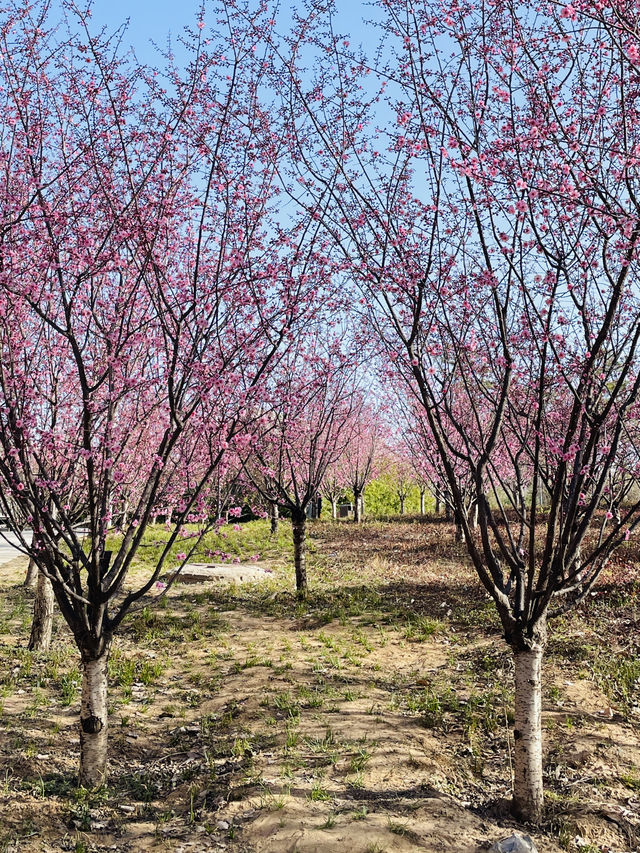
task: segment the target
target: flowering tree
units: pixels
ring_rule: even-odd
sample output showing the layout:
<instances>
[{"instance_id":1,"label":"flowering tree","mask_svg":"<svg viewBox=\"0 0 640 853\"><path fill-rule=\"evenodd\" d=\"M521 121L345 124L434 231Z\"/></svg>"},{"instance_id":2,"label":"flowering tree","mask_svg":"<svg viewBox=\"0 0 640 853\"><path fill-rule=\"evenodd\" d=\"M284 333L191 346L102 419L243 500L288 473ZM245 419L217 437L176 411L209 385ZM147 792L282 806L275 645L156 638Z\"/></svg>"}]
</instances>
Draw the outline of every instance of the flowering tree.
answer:
<instances>
[{"instance_id":1,"label":"flowering tree","mask_svg":"<svg viewBox=\"0 0 640 853\"><path fill-rule=\"evenodd\" d=\"M360 524L364 515L364 493L366 486L377 474L379 463L379 456L383 447L384 426L375 409L365 402L358 414L357 422L353 426L350 440L339 462L341 468L344 481L352 491L354 498L354 521Z\"/></svg>"},{"instance_id":2,"label":"flowering tree","mask_svg":"<svg viewBox=\"0 0 640 853\"><path fill-rule=\"evenodd\" d=\"M640 334L640 305L637 282L640 219L638 172L640 162L638 2L621 1L536 6L506 2L441 4L387 0L380 5L384 43L377 69L333 31L318 6L303 29L310 52L323 57L311 83L294 67L302 46L290 60L288 130L295 181L289 190L303 208L331 196L333 207L324 224L360 286L385 357L423 410L477 576L495 602L516 665L514 811L525 819L539 820L543 809L541 734L541 665L549 616L564 611L588 595L612 552L640 523L640 504L634 500L616 515L598 512L640 384L637 351ZM456 466L469 472L478 505L477 535L465 514ZM542 484L548 496L544 515L537 504Z\"/></svg>"},{"instance_id":3,"label":"flowering tree","mask_svg":"<svg viewBox=\"0 0 640 853\"><path fill-rule=\"evenodd\" d=\"M309 220L277 224L276 141L259 101L260 63L254 56L254 39L230 33L205 45L199 31L191 38L192 64L184 76L171 66L162 77L120 57L108 36L90 36L87 13L70 8L74 19L63 36L49 25L47 4L25 6L15 3L0 14L0 90L3 102L0 148L2 262L0 278L0 504L23 548L49 582L81 655L83 676L80 728L80 784L101 785L106 775L107 721L107 661L113 637L130 608L151 591L185 521L198 519L204 532L209 522L212 476L241 430L241 417L259 398L269 371L285 348L314 284L314 268L322 259ZM149 521L171 495L175 500L166 545L149 575L135 587L127 586L127 574ZM116 552L107 547L107 535L116 522L122 531ZM76 528L78 501L83 507L86 534Z\"/></svg>"},{"instance_id":4,"label":"flowering tree","mask_svg":"<svg viewBox=\"0 0 640 853\"><path fill-rule=\"evenodd\" d=\"M454 520L456 529L456 541L463 541L462 516L466 518L473 529L477 526L478 507L473 476L464 462L464 445L456 431L449 431L447 435L448 449L457 484L458 500L454 499L442 461L438 446L422 406L414 401L406 401L402 409L407 426L403 429L403 439L409 451L412 465L419 479L427 485L438 501L444 504L447 520ZM458 423L464 423L470 434L474 432L474 425L465 408L453 401L454 393L452 393L450 403L452 411Z\"/></svg>"},{"instance_id":5,"label":"flowering tree","mask_svg":"<svg viewBox=\"0 0 640 853\"><path fill-rule=\"evenodd\" d=\"M352 439L355 416L361 399L355 386L353 365L335 342L326 347L319 339L297 346L279 366L262 416L256 420L253 440L242 456L245 469L263 498L271 505L275 505L291 514L297 594L303 598L307 591L306 552L306 532L307 508L320 492L326 471L341 458Z\"/></svg>"},{"instance_id":6,"label":"flowering tree","mask_svg":"<svg viewBox=\"0 0 640 853\"><path fill-rule=\"evenodd\" d=\"M338 502L345 492L348 487L344 474L344 470L340 463L340 459L328 467L322 483L322 495L329 500L331 507L331 514L333 521L337 520L338 514Z\"/></svg>"},{"instance_id":7,"label":"flowering tree","mask_svg":"<svg viewBox=\"0 0 640 853\"><path fill-rule=\"evenodd\" d=\"M412 487L414 484L414 468L406 454L405 448L396 442L394 447L388 449L384 465L385 473L391 481L393 490L398 498L400 515L405 515L406 511L406 502L411 492Z\"/></svg>"}]
</instances>

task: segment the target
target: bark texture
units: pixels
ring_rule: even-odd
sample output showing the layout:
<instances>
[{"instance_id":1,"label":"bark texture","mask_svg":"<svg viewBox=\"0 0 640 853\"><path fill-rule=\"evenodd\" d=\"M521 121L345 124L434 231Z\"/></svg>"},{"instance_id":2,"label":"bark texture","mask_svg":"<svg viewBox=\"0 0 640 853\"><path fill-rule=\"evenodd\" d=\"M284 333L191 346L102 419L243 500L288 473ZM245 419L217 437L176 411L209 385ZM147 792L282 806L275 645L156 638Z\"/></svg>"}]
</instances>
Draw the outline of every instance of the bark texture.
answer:
<instances>
[{"instance_id":1,"label":"bark texture","mask_svg":"<svg viewBox=\"0 0 640 853\"><path fill-rule=\"evenodd\" d=\"M425 491L421 489L420 494L420 515L423 516L425 515Z\"/></svg>"},{"instance_id":2,"label":"bark texture","mask_svg":"<svg viewBox=\"0 0 640 853\"><path fill-rule=\"evenodd\" d=\"M331 499L331 504L332 520L337 520L337 502L335 499Z\"/></svg>"},{"instance_id":3,"label":"bark texture","mask_svg":"<svg viewBox=\"0 0 640 853\"><path fill-rule=\"evenodd\" d=\"M24 584L25 587L31 588L35 588L37 584L38 572L38 568L33 558L30 558L27 569Z\"/></svg>"},{"instance_id":4,"label":"bark texture","mask_svg":"<svg viewBox=\"0 0 640 853\"><path fill-rule=\"evenodd\" d=\"M455 522L456 526L455 533L455 541L458 543L462 542L464 538L463 534L463 530L462 523L459 516L456 513L455 518Z\"/></svg>"},{"instance_id":5,"label":"bark texture","mask_svg":"<svg viewBox=\"0 0 640 853\"><path fill-rule=\"evenodd\" d=\"M360 523L362 519L361 512L361 494L354 491L354 523Z\"/></svg>"},{"instance_id":6,"label":"bark texture","mask_svg":"<svg viewBox=\"0 0 640 853\"><path fill-rule=\"evenodd\" d=\"M107 738L108 728L107 705L107 682L108 650L100 658L83 658L83 672L80 726L80 761L79 784L89 789L97 788L104 784L107 772Z\"/></svg>"},{"instance_id":7,"label":"bark texture","mask_svg":"<svg viewBox=\"0 0 640 853\"><path fill-rule=\"evenodd\" d=\"M54 606L54 592L51 582L42 572L38 572L30 639L28 645L28 650L47 652L50 646L52 633Z\"/></svg>"},{"instance_id":8,"label":"bark texture","mask_svg":"<svg viewBox=\"0 0 640 853\"><path fill-rule=\"evenodd\" d=\"M514 785L513 808L514 814L521 820L537 823L541 820L543 813L543 779L541 709L541 680L543 645L535 643L531 649L514 651L515 669Z\"/></svg>"},{"instance_id":9,"label":"bark texture","mask_svg":"<svg viewBox=\"0 0 640 853\"><path fill-rule=\"evenodd\" d=\"M278 505L273 502L270 506L270 535L273 536L277 535L279 520L279 512Z\"/></svg>"},{"instance_id":10,"label":"bark texture","mask_svg":"<svg viewBox=\"0 0 640 853\"><path fill-rule=\"evenodd\" d=\"M296 578L296 588L298 596L302 598L306 596L307 588L306 557L306 517L303 513L301 516L296 516L292 517L292 524L294 551L294 558Z\"/></svg>"}]
</instances>

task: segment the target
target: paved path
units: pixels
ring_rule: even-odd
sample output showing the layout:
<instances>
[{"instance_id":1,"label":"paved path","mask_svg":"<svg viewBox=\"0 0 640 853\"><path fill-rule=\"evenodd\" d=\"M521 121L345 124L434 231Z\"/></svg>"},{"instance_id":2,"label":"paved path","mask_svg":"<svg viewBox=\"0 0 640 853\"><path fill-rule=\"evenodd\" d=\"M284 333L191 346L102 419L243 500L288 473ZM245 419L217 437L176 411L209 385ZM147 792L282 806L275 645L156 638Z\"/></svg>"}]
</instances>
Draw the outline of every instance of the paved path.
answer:
<instances>
[{"instance_id":1,"label":"paved path","mask_svg":"<svg viewBox=\"0 0 640 853\"><path fill-rule=\"evenodd\" d=\"M12 533L2 528L0 539L0 565L7 563L20 556L25 556L15 546L18 542L17 537ZM27 535L27 541L29 541L32 533L28 530Z\"/></svg>"},{"instance_id":2,"label":"paved path","mask_svg":"<svg viewBox=\"0 0 640 853\"><path fill-rule=\"evenodd\" d=\"M272 576L271 570L267 568L253 564L212 564L194 563L185 565L181 570L178 576L178 581L185 583L201 583L209 581L220 581L241 582L259 580ZM166 581L171 580L175 573L173 569L162 578Z\"/></svg>"}]
</instances>

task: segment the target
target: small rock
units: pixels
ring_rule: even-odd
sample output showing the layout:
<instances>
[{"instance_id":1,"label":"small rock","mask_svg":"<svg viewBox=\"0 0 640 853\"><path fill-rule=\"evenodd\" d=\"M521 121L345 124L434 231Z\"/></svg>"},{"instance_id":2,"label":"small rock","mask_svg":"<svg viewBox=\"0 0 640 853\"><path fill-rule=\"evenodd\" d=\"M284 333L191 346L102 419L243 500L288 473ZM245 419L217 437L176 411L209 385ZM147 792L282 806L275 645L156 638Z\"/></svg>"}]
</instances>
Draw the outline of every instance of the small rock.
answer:
<instances>
[{"instance_id":1,"label":"small rock","mask_svg":"<svg viewBox=\"0 0 640 853\"><path fill-rule=\"evenodd\" d=\"M120 810L126 813L130 814L135 812L135 807L130 805L125 805L123 804L119 806Z\"/></svg>"},{"instance_id":2,"label":"small rock","mask_svg":"<svg viewBox=\"0 0 640 853\"><path fill-rule=\"evenodd\" d=\"M532 839L527 835L523 835L515 833L510 836L495 843L490 849L491 853L537 853L537 849Z\"/></svg>"},{"instance_id":3,"label":"small rock","mask_svg":"<svg viewBox=\"0 0 640 853\"><path fill-rule=\"evenodd\" d=\"M220 820L216 822L217 829L224 831L228 830L230 826L229 822L222 820Z\"/></svg>"}]
</instances>

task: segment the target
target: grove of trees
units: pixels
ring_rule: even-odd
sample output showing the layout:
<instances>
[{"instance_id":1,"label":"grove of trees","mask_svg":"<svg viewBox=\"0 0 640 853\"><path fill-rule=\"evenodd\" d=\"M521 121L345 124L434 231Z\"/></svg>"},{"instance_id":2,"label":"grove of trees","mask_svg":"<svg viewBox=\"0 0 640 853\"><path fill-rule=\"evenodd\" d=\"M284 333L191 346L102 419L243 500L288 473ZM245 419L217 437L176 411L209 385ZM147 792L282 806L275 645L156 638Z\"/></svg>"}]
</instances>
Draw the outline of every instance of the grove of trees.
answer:
<instances>
[{"instance_id":1,"label":"grove of trees","mask_svg":"<svg viewBox=\"0 0 640 853\"><path fill-rule=\"evenodd\" d=\"M392 459L401 508L412 481L449 507L479 579L495 604L515 665L514 811L525 821L543 816L541 673L550 620L587 597L613 552L640 524L638 429L640 310L640 5L637 0L561 3L378 0L364 50L338 28L334 3L314 1L294 15L290 30L262 3L210 4L185 38L185 68L169 58L158 70L142 66L109 32L93 32L89 10L68 3L61 18L46 2L10 3L0 14L0 241L0 511L38 569L42 597L48 584L77 646L83 670L80 781L89 788L103 784L107 770L107 661L115 636L131 607L153 590L174 544L188 523L190 554L221 513L221 484L233 473L292 521L298 593L306 593L305 532L308 505L324 492L332 505L348 491L359 523L367 485ZM130 569L146 529L159 513L168 521L167 546L144 580L128 583Z\"/></svg>"}]
</instances>

